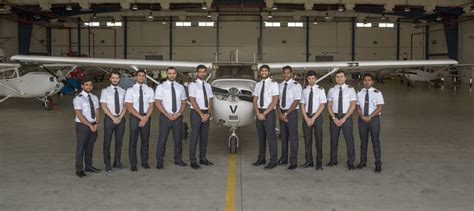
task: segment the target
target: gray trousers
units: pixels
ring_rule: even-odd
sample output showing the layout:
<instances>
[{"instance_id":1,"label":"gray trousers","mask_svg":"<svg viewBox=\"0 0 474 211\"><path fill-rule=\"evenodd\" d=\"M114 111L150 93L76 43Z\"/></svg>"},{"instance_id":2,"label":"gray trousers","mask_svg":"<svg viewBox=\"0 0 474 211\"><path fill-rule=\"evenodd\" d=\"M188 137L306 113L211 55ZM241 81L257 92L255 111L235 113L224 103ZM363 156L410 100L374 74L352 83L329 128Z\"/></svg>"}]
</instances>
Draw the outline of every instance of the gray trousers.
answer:
<instances>
[{"instance_id":1,"label":"gray trousers","mask_svg":"<svg viewBox=\"0 0 474 211\"><path fill-rule=\"evenodd\" d=\"M112 136L115 135L115 142L114 159L114 163L121 163L121 153L126 120L124 119L118 124L114 124L111 118L106 115L105 114L104 123L104 135L103 152L104 162L105 166L111 166L110 149L111 144L112 140Z\"/></svg>"},{"instance_id":2,"label":"gray trousers","mask_svg":"<svg viewBox=\"0 0 474 211\"><path fill-rule=\"evenodd\" d=\"M151 119L146 123L144 127L139 127L139 125L140 119L132 115L130 115L129 122L130 133L129 146L129 155L130 165L133 166L137 166L137 145L138 137L140 134L141 142L141 147L140 151L141 163L142 165L147 164L148 164L149 148L149 141L150 131Z\"/></svg>"},{"instance_id":3,"label":"gray trousers","mask_svg":"<svg viewBox=\"0 0 474 211\"><path fill-rule=\"evenodd\" d=\"M94 145L97 137L97 132L92 132L89 127L81 123L76 123L75 129L76 131L76 161L75 163L76 171L82 171L84 170L84 166L83 165L85 161L85 169L93 167L92 166L92 158Z\"/></svg>"},{"instance_id":4,"label":"gray trousers","mask_svg":"<svg viewBox=\"0 0 474 211\"><path fill-rule=\"evenodd\" d=\"M258 134L259 146L259 151L258 160L260 161L264 161L266 157L266 141L268 137L268 142L270 153L270 162L277 162L277 152L276 131L275 132L276 124L276 117L275 110L274 110L267 114L265 120L256 120L256 125ZM264 109L260 109L260 112L264 112L266 110Z\"/></svg>"},{"instance_id":5,"label":"gray trousers","mask_svg":"<svg viewBox=\"0 0 474 211\"><path fill-rule=\"evenodd\" d=\"M310 127L307 125L306 121L303 120L303 128L305 147L305 156L306 162L311 163L313 163L312 147L313 133L314 131L315 145L317 154L316 157L316 163L321 164L323 155L322 147L323 131L322 124L323 126L323 118L321 113L316 119L314 124ZM308 117L312 118L312 116L308 114Z\"/></svg>"},{"instance_id":6,"label":"gray trousers","mask_svg":"<svg viewBox=\"0 0 474 211\"><path fill-rule=\"evenodd\" d=\"M174 157L175 161L182 161L182 137L183 119L182 115L173 121L169 120L165 115L160 114L159 121L159 135L156 152L156 156L157 162L163 163L165 154L167 140L171 129L173 131L174 147Z\"/></svg>"},{"instance_id":7,"label":"gray trousers","mask_svg":"<svg viewBox=\"0 0 474 211\"><path fill-rule=\"evenodd\" d=\"M369 133L372 141L373 149L375 160L375 165L381 165L381 149L379 136L380 134L380 120L379 116L375 116L377 117L373 117L369 123L364 122L361 118L358 118L359 131L361 143L360 150L360 163L362 164L366 164L367 162L367 151L369 135Z\"/></svg>"},{"instance_id":8,"label":"gray trousers","mask_svg":"<svg viewBox=\"0 0 474 211\"><path fill-rule=\"evenodd\" d=\"M341 130L342 128L342 130L346 144L347 150L347 164L353 164L355 159L355 150L353 132L353 122L352 117L349 117L343 125L339 127L339 126L335 125L335 124L331 118L330 121L330 153L331 161L336 162L337 162L338 146L339 135ZM341 115L342 116L345 114Z\"/></svg>"},{"instance_id":9,"label":"gray trousers","mask_svg":"<svg viewBox=\"0 0 474 211\"><path fill-rule=\"evenodd\" d=\"M287 115L288 123L281 120L279 122L280 126L281 144L281 156L279 160L284 162L288 162L288 150L289 152L288 146L290 141L290 159L289 164L297 164L298 142L298 114L299 110L295 110ZM283 113L287 112L287 110L282 110Z\"/></svg>"},{"instance_id":10,"label":"gray trousers","mask_svg":"<svg viewBox=\"0 0 474 211\"><path fill-rule=\"evenodd\" d=\"M201 122L201 118L197 112L193 109L190 111L191 127L191 137L189 149L189 157L191 162L197 161L196 160L196 146L199 139L199 156L200 160L202 160L206 159L207 147L208 142L209 124L210 120L209 120L205 122ZM206 110L202 110L202 111L205 115L209 112Z\"/></svg>"}]
</instances>

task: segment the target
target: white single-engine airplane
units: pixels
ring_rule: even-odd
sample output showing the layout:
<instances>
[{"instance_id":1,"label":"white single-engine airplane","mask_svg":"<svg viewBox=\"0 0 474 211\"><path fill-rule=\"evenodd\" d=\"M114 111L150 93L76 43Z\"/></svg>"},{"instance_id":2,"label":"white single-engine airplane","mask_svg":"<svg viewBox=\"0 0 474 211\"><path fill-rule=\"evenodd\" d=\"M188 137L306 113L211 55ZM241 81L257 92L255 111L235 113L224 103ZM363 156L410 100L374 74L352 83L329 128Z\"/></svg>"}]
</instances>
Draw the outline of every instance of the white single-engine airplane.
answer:
<instances>
[{"instance_id":1,"label":"white single-engine airplane","mask_svg":"<svg viewBox=\"0 0 474 211\"><path fill-rule=\"evenodd\" d=\"M258 64L252 63L203 63L199 62L165 61L135 60L92 58L66 57L30 56L19 55L11 57L12 61L46 64L72 64L75 66L87 66L116 67L134 70L152 68L165 68L169 66L174 66L180 74L187 73L194 74L196 67L201 64L206 65L211 72L209 76L215 97L214 102L214 120L217 124L230 127L231 134L228 140L230 152L235 154L239 144L239 140L235 132L238 128L251 124L255 118L252 102L252 93L255 86L258 72L257 70L263 63ZM455 65L459 63L454 60L414 60L410 61L359 61L315 62L264 63L270 66L272 74L280 72L283 66L290 65L295 72L307 70L329 71L318 79L317 83L340 69L348 71L360 72L370 68L371 72L375 68L381 69L388 68L398 68L428 66L434 67ZM155 80L148 76L146 77L158 84Z\"/></svg>"}]
</instances>

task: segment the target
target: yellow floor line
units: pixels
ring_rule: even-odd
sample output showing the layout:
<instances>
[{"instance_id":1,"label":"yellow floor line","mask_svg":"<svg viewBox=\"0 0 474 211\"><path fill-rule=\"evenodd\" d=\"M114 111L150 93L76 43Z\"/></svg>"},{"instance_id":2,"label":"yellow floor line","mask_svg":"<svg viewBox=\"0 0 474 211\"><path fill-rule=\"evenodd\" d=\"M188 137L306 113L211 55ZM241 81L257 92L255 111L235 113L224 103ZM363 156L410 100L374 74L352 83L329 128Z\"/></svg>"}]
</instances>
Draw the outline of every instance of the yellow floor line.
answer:
<instances>
[{"instance_id":1,"label":"yellow floor line","mask_svg":"<svg viewBox=\"0 0 474 211\"><path fill-rule=\"evenodd\" d=\"M237 155L232 153L229 157L228 162L228 167L227 184L226 197L225 210L228 211L234 211L235 209L235 190L236 170L236 161Z\"/></svg>"}]
</instances>

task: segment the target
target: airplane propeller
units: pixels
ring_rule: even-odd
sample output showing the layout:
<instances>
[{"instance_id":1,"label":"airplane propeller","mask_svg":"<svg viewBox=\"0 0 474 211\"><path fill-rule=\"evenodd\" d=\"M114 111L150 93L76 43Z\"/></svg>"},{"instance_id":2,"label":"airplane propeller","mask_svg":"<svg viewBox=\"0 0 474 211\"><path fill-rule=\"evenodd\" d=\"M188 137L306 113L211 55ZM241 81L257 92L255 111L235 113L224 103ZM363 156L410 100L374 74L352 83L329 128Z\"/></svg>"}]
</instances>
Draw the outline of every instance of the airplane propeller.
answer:
<instances>
[{"instance_id":1,"label":"airplane propeller","mask_svg":"<svg viewBox=\"0 0 474 211\"><path fill-rule=\"evenodd\" d=\"M58 76L50 70L44 66L41 66L42 68L43 69L53 76L60 82L61 82L65 85L74 90L76 90L76 88L68 82L66 81L68 80L62 79L60 80L59 76Z\"/></svg>"},{"instance_id":2,"label":"airplane propeller","mask_svg":"<svg viewBox=\"0 0 474 211\"><path fill-rule=\"evenodd\" d=\"M216 87L212 86L212 90L214 94L218 95L222 95L227 96L237 97L241 100L243 100L249 102L253 102L253 96L248 94L241 93L237 88L230 88L229 90L223 89Z\"/></svg>"}]
</instances>

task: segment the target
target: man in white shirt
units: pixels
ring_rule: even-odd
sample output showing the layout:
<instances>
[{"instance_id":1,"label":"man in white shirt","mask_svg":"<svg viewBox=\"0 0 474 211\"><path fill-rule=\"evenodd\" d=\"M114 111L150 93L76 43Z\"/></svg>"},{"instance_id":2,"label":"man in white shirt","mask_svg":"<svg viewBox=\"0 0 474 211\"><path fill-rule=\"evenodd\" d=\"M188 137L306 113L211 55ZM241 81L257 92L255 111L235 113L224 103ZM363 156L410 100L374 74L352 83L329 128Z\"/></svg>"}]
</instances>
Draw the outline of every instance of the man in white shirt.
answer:
<instances>
[{"instance_id":1,"label":"man in white shirt","mask_svg":"<svg viewBox=\"0 0 474 211\"><path fill-rule=\"evenodd\" d=\"M327 101L325 92L323 88L316 85L317 75L314 71L308 71L306 78L308 85L303 91L302 95L301 104L301 108L303 119L303 129L305 145L305 154L306 162L300 167L305 168L312 167L314 166L312 152L312 147L313 129L314 131L315 143L317 155L316 156L316 170L322 170L322 160L323 154L322 147L323 131L322 127L323 121L322 113L325 105Z\"/></svg>"},{"instance_id":2,"label":"man in white shirt","mask_svg":"<svg viewBox=\"0 0 474 211\"><path fill-rule=\"evenodd\" d=\"M301 85L299 83L292 79L293 73L291 66L286 66L282 68L282 74L284 81L281 82L279 86L279 102L278 106L281 140L282 151L281 152L281 156L278 162L278 165L284 165L288 164L288 144L290 141L290 165L287 169L292 170L297 167L298 139L298 117L299 105L301 97L302 89Z\"/></svg>"},{"instance_id":3,"label":"man in white shirt","mask_svg":"<svg viewBox=\"0 0 474 211\"><path fill-rule=\"evenodd\" d=\"M130 114L129 121L130 134L129 145L129 158L131 166L131 171L137 171L137 143L139 134L141 138L141 147L140 154L142 167L146 169L150 168L148 163L149 151L149 141L151 120L151 116L153 111L154 95L153 89L145 84L146 72L143 70L138 70L135 75L136 83L126 91L125 98L125 104L127 109Z\"/></svg>"},{"instance_id":4,"label":"man in white shirt","mask_svg":"<svg viewBox=\"0 0 474 211\"><path fill-rule=\"evenodd\" d=\"M121 153L123 141L123 137L125 128L125 121L124 116L126 112L126 109L124 109L125 90L119 86L120 79L121 75L119 71L112 71L109 76L110 85L102 90L100 98L101 107L105 114L104 121L104 134L103 153L105 168L106 172L111 172L112 168L124 168L121 162ZM112 137L115 132L115 143L114 158L113 167L111 164L110 148Z\"/></svg>"},{"instance_id":5,"label":"man in white shirt","mask_svg":"<svg viewBox=\"0 0 474 211\"><path fill-rule=\"evenodd\" d=\"M374 77L371 73L366 73L363 77L364 88L359 91L357 95L357 112L359 115L358 123L359 127L359 133L361 142L360 151L360 162L357 168L360 169L366 167L367 159L367 149L369 134L371 138L373 146L373 150L375 159L375 172L378 173L382 171L381 162L381 155L380 138L379 140L380 132L380 116L384 103L384 99L382 94L378 89L373 88L374 81Z\"/></svg>"},{"instance_id":6,"label":"man in white shirt","mask_svg":"<svg viewBox=\"0 0 474 211\"><path fill-rule=\"evenodd\" d=\"M196 161L196 146L199 139L199 147L200 155L199 153L200 164L208 166L212 166L214 164L207 159L207 148L210 118L212 114L213 102L213 93L210 84L205 81L207 70L206 66L200 64L196 69L197 76L198 78L188 86L189 93L189 97L191 104L190 118L191 122L191 137L189 149L190 166L194 169L199 169L200 167Z\"/></svg>"},{"instance_id":7,"label":"man in white shirt","mask_svg":"<svg viewBox=\"0 0 474 211\"><path fill-rule=\"evenodd\" d=\"M76 170L76 175L81 178L87 176L84 172L91 172L95 173L101 171L92 165L92 158L94 145L97 137L98 124L99 120L99 101L97 97L91 93L93 86L92 78L87 78L82 81L81 86L83 91L73 99L73 103L75 112L75 118L76 126L75 124L76 136L76 154L75 156L76 160L75 164ZM85 162L85 168L82 166Z\"/></svg>"},{"instance_id":8,"label":"man in white shirt","mask_svg":"<svg viewBox=\"0 0 474 211\"><path fill-rule=\"evenodd\" d=\"M173 131L174 147L174 156L175 164L183 167L188 165L182 160L182 141L183 119L182 115L185 110L186 104L186 95L184 86L175 81L178 73L174 67L167 67L167 80L158 86L155 92L155 105L160 112L159 121L159 135L156 152L157 165L156 169L163 169L165 165L163 165L167 140L171 129Z\"/></svg>"},{"instance_id":9,"label":"man in white shirt","mask_svg":"<svg viewBox=\"0 0 474 211\"><path fill-rule=\"evenodd\" d=\"M341 129L342 129L347 148L347 164L349 170L354 170L355 151L354 147L353 126L352 114L356 107L356 100L357 100L355 91L353 87L345 84L346 78L347 80L346 73L342 70L336 71L336 82L337 84L328 91L327 100L328 101L327 105L331 120L330 121L330 136L331 141L330 156L331 158L327 166L331 167L337 165L338 140Z\"/></svg>"},{"instance_id":10,"label":"man in white shirt","mask_svg":"<svg viewBox=\"0 0 474 211\"><path fill-rule=\"evenodd\" d=\"M256 166L264 165L266 162L265 158L266 144L267 136L270 153L270 163L263 169L268 170L275 168L278 164L277 159L277 150L276 133L275 129L276 125L276 114L275 109L278 102L279 87L277 82L270 78L270 68L267 64L260 67L260 72L262 80L257 83L254 89L253 96L253 103L257 118L256 122L259 144L259 151L258 160L251 165Z\"/></svg>"}]
</instances>

